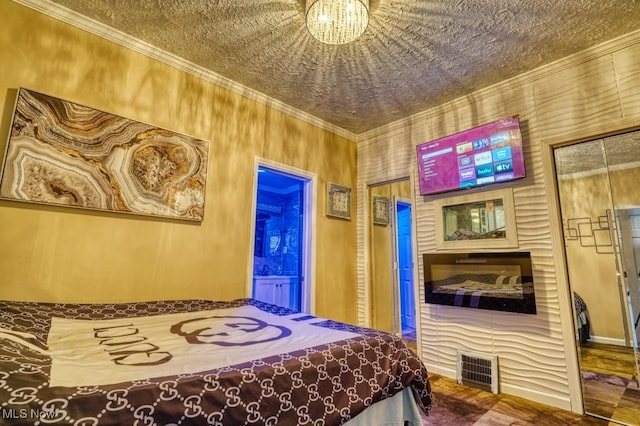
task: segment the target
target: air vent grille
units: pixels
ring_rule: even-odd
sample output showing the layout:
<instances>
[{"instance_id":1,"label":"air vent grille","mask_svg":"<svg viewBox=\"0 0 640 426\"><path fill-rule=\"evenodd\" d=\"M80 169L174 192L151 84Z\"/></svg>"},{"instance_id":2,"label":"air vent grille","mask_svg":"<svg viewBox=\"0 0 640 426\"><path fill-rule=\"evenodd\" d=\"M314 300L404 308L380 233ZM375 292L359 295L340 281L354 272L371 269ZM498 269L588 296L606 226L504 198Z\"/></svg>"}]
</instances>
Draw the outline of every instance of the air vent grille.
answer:
<instances>
[{"instance_id":1,"label":"air vent grille","mask_svg":"<svg viewBox=\"0 0 640 426\"><path fill-rule=\"evenodd\" d=\"M484 355L462 352L458 352L457 382L463 385L489 391L495 394L499 393L497 356L493 355Z\"/></svg>"}]
</instances>

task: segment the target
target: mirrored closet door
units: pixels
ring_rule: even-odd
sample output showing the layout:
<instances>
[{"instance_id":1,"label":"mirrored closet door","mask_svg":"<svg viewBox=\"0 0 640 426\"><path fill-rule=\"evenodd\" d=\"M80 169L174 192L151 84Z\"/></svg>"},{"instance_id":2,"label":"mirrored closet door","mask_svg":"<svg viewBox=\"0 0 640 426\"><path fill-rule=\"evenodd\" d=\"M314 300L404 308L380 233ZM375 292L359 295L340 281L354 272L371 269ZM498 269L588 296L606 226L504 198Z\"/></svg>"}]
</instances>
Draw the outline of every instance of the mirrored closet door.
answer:
<instances>
[{"instance_id":1,"label":"mirrored closet door","mask_svg":"<svg viewBox=\"0 0 640 426\"><path fill-rule=\"evenodd\" d=\"M554 153L565 245L569 282L573 299L585 413L622 424L640 425L640 354L638 343L640 328L640 192L640 131L557 148Z\"/></svg>"}]
</instances>

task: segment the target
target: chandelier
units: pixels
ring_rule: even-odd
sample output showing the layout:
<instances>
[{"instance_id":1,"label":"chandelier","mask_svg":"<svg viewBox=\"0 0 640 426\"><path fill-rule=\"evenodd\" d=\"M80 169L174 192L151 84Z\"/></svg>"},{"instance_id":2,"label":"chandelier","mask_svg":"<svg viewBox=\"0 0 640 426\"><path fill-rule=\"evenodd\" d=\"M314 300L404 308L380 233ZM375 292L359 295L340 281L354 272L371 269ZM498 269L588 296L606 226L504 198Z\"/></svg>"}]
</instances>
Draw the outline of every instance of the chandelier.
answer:
<instances>
[{"instance_id":1,"label":"chandelier","mask_svg":"<svg viewBox=\"0 0 640 426\"><path fill-rule=\"evenodd\" d=\"M308 30L312 36L323 43L335 45L345 44L356 40L365 30L368 24L369 18L368 14L369 0L306 0L306 25Z\"/></svg>"}]
</instances>

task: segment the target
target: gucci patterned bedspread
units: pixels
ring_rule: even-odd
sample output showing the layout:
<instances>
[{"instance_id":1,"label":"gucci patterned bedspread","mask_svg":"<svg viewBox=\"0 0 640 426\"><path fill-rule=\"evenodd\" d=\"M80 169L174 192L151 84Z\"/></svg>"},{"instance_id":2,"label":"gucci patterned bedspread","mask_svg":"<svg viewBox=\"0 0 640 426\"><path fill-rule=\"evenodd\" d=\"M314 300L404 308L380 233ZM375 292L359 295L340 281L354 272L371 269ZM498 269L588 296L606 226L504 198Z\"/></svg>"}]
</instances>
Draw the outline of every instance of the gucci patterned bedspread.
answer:
<instances>
[{"instance_id":1,"label":"gucci patterned bedspread","mask_svg":"<svg viewBox=\"0 0 640 426\"><path fill-rule=\"evenodd\" d=\"M411 388L419 407L426 412L430 409L432 396L426 368L413 352L397 337L386 333L319 318L249 299L227 302L192 300L146 302L126 304L59 304L0 301L0 424L21 425L69 424L78 425L247 425L251 424L284 425L340 425L356 416L368 407L407 388Z\"/></svg>"}]
</instances>

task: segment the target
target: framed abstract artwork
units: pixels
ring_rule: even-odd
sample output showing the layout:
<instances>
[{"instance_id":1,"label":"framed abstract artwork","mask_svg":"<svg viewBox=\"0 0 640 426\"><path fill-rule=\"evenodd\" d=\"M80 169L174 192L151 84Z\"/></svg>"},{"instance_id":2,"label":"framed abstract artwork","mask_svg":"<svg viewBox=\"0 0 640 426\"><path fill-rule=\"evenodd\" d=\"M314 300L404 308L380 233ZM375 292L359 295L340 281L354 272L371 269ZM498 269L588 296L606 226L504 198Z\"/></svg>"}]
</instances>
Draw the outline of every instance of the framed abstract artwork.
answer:
<instances>
[{"instance_id":1,"label":"framed abstract artwork","mask_svg":"<svg viewBox=\"0 0 640 426\"><path fill-rule=\"evenodd\" d=\"M209 151L208 142L33 91L21 88L18 94L0 178L0 199L91 209L197 221L203 221L206 177Z\"/></svg>"}]
</instances>

